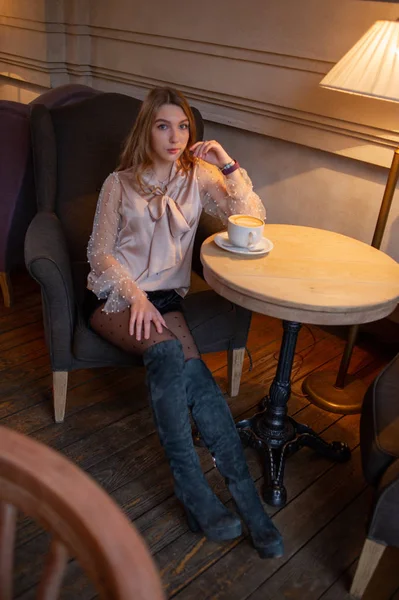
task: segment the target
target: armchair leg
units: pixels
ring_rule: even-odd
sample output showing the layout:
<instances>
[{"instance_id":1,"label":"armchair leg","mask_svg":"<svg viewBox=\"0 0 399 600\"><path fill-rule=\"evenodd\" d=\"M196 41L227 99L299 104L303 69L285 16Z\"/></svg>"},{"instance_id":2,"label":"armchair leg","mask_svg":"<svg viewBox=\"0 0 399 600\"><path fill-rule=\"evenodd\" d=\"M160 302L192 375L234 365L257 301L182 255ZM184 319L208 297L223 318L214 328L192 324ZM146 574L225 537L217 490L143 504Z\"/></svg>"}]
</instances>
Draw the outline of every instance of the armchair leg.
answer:
<instances>
[{"instance_id":1,"label":"armchair leg","mask_svg":"<svg viewBox=\"0 0 399 600\"><path fill-rule=\"evenodd\" d=\"M243 364L245 353L245 348L238 348L236 349L232 349L228 351L228 370L229 392L230 397L234 397L238 395L239 391L242 372Z\"/></svg>"},{"instance_id":2,"label":"armchair leg","mask_svg":"<svg viewBox=\"0 0 399 600\"><path fill-rule=\"evenodd\" d=\"M8 308L11 306L12 302L12 289L10 280L9 275L7 272L0 272L0 285L2 292L5 307Z\"/></svg>"},{"instance_id":3,"label":"armchair leg","mask_svg":"<svg viewBox=\"0 0 399 600\"><path fill-rule=\"evenodd\" d=\"M53 398L55 421L56 423L60 423L64 421L65 412L66 404L67 390L68 380L68 371L53 371Z\"/></svg>"},{"instance_id":4,"label":"armchair leg","mask_svg":"<svg viewBox=\"0 0 399 600\"><path fill-rule=\"evenodd\" d=\"M366 538L352 584L350 591L351 595L358 600L361 599L385 550L386 546L382 544Z\"/></svg>"}]
</instances>

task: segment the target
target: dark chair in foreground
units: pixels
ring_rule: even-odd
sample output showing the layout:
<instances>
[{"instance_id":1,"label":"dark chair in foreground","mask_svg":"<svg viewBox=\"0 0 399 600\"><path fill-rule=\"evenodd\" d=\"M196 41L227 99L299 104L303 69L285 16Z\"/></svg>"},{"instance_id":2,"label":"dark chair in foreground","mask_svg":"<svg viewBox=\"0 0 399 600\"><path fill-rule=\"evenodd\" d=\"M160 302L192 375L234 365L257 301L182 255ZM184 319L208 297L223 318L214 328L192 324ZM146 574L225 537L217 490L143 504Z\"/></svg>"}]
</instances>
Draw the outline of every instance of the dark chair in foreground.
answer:
<instances>
[{"instance_id":1,"label":"dark chair in foreground","mask_svg":"<svg viewBox=\"0 0 399 600\"><path fill-rule=\"evenodd\" d=\"M56 600L59 596L67 563L73 557L77 560L103 600L164 600L160 577L146 545L139 534L112 499L86 474L59 453L36 441L0 425L0 599L13 600L13 554L18 510L34 519L53 536L44 564L44 569L36 598Z\"/></svg>"},{"instance_id":2,"label":"dark chair in foreground","mask_svg":"<svg viewBox=\"0 0 399 600\"><path fill-rule=\"evenodd\" d=\"M111 365L131 366L142 362L106 342L87 327L83 319L81 307L86 285L88 270L86 251L99 192L104 180L116 167L121 147L138 113L141 104L139 100L121 94L105 93L73 105L51 109L38 105L33 107L31 120L38 212L28 229L25 245L25 257L28 270L41 286L43 303L45 332L53 372L55 418L57 422L64 420L68 375L70 370ZM229 351L230 395L237 395L251 313L218 296L215 292L210 290L191 294L185 299L184 308L190 328L201 352ZM204 215L199 227L195 244L193 267L201 274L199 249L203 239L221 228L221 223ZM203 134L203 123L199 112L194 110L200 140Z\"/></svg>"},{"instance_id":3,"label":"dark chair in foreground","mask_svg":"<svg viewBox=\"0 0 399 600\"><path fill-rule=\"evenodd\" d=\"M24 265L24 238L29 224L36 212L36 202L33 173L29 119L32 106L37 103L43 104L49 108L60 106L79 101L99 93L92 88L78 84L68 84L45 92L32 102L28 104L4 100L0 100L0 178L1 182L0 195L0 287L2 291L5 306L9 307L12 302L12 292L10 280L10 271L15 268Z\"/></svg>"},{"instance_id":4,"label":"dark chair in foreground","mask_svg":"<svg viewBox=\"0 0 399 600\"><path fill-rule=\"evenodd\" d=\"M358 599L362 597L384 551L387 546L399 547L399 354L384 368L367 391L363 404L360 428L360 439L364 477L375 487L375 496L366 538L351 588L351 594Z\"/></svg>"}]
</instances>

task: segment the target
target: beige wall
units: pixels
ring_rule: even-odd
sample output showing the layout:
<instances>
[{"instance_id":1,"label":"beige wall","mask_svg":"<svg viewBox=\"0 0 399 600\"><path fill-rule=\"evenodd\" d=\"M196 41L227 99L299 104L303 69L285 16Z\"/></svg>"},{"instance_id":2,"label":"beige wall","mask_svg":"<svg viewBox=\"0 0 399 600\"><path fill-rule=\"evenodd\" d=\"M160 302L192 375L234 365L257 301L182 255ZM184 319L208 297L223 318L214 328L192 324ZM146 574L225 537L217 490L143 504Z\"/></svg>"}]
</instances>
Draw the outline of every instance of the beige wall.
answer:
<instances>
[{"instance_id":1,"label":"beige wall","mask_svg":"<svg viewBox=\"0 0 399 600\"><path fill-rule=\"evenodd\" d=\"M317 86L322 77L377 18L397 19L398 11L396 5L356 0L245 0L205 0L176 4L175 0L44 0L0 0L0 73L22 89L26 87L19 79L39 90L71 81L86 83L105 90L115 90L142 97L151 86L167 82L175 84L197 103L206 119L388 167L392 148L399 144L397 107L389 102L381 109L381 102L324 90ZM2 95L10 95L11 89L3 87Z\"/></svg>"},{"instance_id":2,"label":"beige wall","mask_svg":"<svg viewBox=\"0 0 399 600\"><path fill-rule=\"evenodd\" d=\"M206 122L206 138L216 139L222 143L230 154L236 158L248 170L256 190L261 197L267 209L267 220L276 223L288 223L323 228L349 235L367 243L371 242L375 224L383 195L387 172L384 168L294 144L257 134L245 132L218 124ZM382 245L383 250L399 261L399 193L397 193L391 211Z\"/></svg>"},{"instance_id":3,"label":"beige wall","mask_svg":"<svg viewBox=\"0 0 399 600\"><path fill-rule=\"evenodd\" d=\"M397 19L398 5L360 0L206 0L176 4L175 0L24 0L0 0L0 97L28 102L44 89L69 82L86 83L102 90L117 91L141 97L154 85L171 83L182 89L207 120L207 136L219 139L248 169L257 189L267 205L269 221L296 223L332 229L369 242L381 200L393 149L399 145L399 105L323 90L317 84L333 65L377 19ZM399 197L397 193L382 248L399 261Z\"/></svg>"}]
</instances>

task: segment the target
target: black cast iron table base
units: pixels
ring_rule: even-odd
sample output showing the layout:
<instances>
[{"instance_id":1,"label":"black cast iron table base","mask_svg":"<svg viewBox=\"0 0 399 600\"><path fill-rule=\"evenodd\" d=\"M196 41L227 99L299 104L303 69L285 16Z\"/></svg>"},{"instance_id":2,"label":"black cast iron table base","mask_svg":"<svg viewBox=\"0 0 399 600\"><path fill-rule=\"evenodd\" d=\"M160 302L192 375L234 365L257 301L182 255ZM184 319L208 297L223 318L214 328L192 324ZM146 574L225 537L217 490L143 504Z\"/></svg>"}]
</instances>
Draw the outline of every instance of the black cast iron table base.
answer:
<instances>
[{"instance_id":1,"label":"black cast iron table base","mask_svg":"<svg viewBox=\"0 0 399 600\"><path fill-rule=\"evenodd\" d=\"M264 462L265 474L265 485L263 495L265 501L272 506L280 507L285 505L287 498L286 490L283 482L285 462L288 457L304 446L310 447L323 456L338 462L343 462L349 459L351 455L349 447L345 443L339 442L327 443L315 432L308 426L298 423L287 415L287 403L290 397L291 387L290 381L297 339L301 324L296 322L288 321L283 321L283 336L276 374L269 391L269 396L263 400L263 410L248 419L240 421L236 425L243 443L256 449L260 454Z\"/></svg>"}]
</instances>

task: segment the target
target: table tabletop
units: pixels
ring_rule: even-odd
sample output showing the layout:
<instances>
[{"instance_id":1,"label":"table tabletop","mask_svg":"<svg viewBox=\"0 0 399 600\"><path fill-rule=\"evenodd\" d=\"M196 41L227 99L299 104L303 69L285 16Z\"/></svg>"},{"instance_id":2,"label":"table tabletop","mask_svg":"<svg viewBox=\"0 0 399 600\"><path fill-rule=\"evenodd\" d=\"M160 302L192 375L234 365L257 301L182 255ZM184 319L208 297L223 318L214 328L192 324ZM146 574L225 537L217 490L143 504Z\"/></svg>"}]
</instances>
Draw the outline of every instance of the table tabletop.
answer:
<instances>
[{"instance_id":1,"label":"table tabletop","mask_svg":"<svg viewBox=\"0 0 399 600\"><path fill-rule=\"evenodd\" d=\"M331 231L302 226L279 224L265 224L264 236L273 242L274 248L265 256L247 256L232 253L217 246L214 240L215 235L209 237L202 245L201 254L205 280L216 292L237 304L253 311L282 319L312 324L349 325L370 322L387 316L394 310L399 300L399 264L385 253L357 240Z\"/></svg>"}]
</instances>

